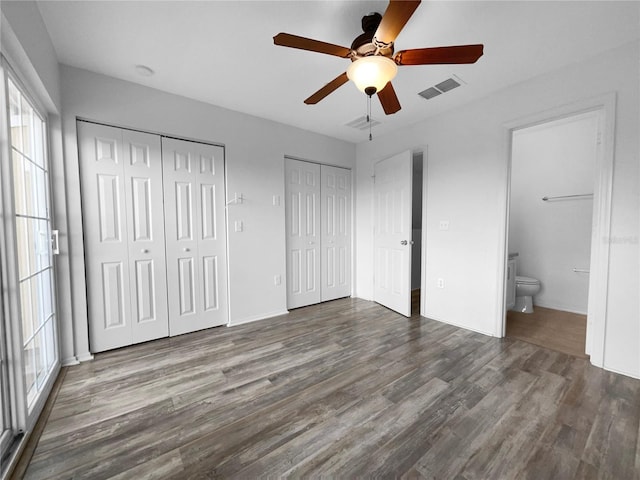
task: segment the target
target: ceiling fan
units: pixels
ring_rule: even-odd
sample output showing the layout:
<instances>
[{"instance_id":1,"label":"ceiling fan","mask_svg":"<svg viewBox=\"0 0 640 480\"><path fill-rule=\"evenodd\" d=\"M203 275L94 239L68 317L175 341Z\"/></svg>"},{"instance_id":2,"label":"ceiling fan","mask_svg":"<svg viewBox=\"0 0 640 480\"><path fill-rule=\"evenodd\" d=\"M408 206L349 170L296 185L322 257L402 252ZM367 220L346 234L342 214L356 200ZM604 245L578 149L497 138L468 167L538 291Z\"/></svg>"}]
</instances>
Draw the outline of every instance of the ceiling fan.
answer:
<instances>
[{"instance_id":1,"label":"ceiling fan","mask_svg":"<svg viewBox=\"0 0 640 480\"><path fill-rule=\"evenodd\" d=\"M349 80L353 81L359 89L371 97L376 92L386 115L396 113L401 107L391 81L395 76L398 66L442 64L464 64L475 63L483 53L483 45L479 44L403 50L394 54L394 41L421 2L417 0L391 0L384 14L372 13L362 18L362 28L364 33L355 38L350 48L281 32L273 37L275 45L311 51L350 59L352 63L347 70L306 99L304 104L316 104Z\"/></svg>"}]
</instances>

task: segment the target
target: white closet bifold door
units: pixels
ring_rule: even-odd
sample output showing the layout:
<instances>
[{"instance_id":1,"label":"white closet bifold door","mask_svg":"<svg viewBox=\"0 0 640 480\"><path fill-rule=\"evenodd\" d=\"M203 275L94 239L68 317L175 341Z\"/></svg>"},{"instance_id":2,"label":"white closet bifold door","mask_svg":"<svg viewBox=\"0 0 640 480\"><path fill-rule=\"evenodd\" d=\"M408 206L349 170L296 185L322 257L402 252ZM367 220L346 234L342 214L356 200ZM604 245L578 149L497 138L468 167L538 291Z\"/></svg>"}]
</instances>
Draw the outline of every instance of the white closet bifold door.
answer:
<instances>
[{"instance_id":1,"label":"white closet bifold door","mask_svg":"<svg viewBox=\"0 0 640 480\"><path fill-rule=\"evenodd\" d=\"M321 240L320 229L320 165L291 159L285 159L285 189L286 193L285 210L286 214L287 270L287 309L295 308L321 302L320 258L321 254L320 244Z\"/></svg>"},{"instance_id":2,"label":"white closet bifold door","mask_svg":"<svg viewBox=\"0 0 640 480\"><path fill-rule=\"evenodd\" d=\"M91 350L97 352L168 336L167 299L165 268L165 254L161 156L159 136L79 121L78 129L85 243L85 257Z\"/></svg>"},{"instance_id":3,"label":"white closet bifold door","mask_svg":"<svg viewBox=\"0 0 640 480\"><path fill-rule=\"evenodd\" d=\"M321 245L321 301L327 301L351 295L351 180L351 172L347 169L336 167L321 165Z\"/></svg>"},{"instance_id":4,"label":"white closet bifold door","mask_svg":"<svg viewBox=\"0 0 640 480\"><path fill-rule=\"evenodd\" d=\"M162 137L162 149L164 176L165 225L166 230L169 319L169 330L171 336L224 324L228 321L225 211L224 176L224 148L217 146Z\"/></svg>"}]
</instances>

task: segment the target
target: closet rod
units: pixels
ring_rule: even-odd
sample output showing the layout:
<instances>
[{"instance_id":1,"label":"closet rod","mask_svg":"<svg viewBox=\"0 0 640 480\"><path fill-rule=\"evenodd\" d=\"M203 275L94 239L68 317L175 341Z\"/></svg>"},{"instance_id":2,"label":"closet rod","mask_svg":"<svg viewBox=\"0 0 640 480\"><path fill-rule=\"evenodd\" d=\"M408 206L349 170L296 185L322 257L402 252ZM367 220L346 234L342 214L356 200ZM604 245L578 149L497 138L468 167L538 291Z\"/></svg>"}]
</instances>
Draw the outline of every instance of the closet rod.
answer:
<instances>
[{"instance_id":1,"label":"closet rod","mask_svg":"<svg viewBox=\"0 0 640 480\"><path fill-rule=\"evenodd\" d=\"M592 198L593 194L591 193L587 193L589 194L576 194L572 195L552 196L550 197L546 196L541 199L544 201L555 200L555 199L576 198Z\"/></svg>"}]
</instances>

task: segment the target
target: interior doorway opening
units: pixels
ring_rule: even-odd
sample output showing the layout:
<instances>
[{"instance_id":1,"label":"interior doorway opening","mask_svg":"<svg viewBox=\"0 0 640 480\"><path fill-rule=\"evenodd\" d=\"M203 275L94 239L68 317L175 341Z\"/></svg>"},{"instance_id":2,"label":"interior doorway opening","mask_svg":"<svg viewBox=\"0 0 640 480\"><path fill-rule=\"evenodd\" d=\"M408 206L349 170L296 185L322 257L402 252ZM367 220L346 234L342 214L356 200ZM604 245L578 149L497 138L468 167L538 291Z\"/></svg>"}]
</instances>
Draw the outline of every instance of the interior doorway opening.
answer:
<instances>
[{"instance_id":1,"label":"interior doorway opening","mask_svg":"<svg viewBox=\"0 0 640 480\"><path fill-rule=\"evenodd\" d=\"M412 250L411 273L411 312L412 316L420 316L421 296L422 262L422 235L423 189L423 176L424 172L423 161L423 151L413 152L412 201Z\"/></svg>"},{"instance_id":2,"label":"interior doorway opening","mask_svg":"<svg viewBox=\"0 0 640 480\"><path fill-rule=\"evenodd\" d=\"M594 211L594 193L597 193L596 174L601 141L602 110L593 110L568 115L521 128L512 130L509 212L507 242L508 264L505 335L576 356L587 357L587 330L590 301L590 266L593 256L591 247L597 221Z\"/></svg>"}]
</instances>

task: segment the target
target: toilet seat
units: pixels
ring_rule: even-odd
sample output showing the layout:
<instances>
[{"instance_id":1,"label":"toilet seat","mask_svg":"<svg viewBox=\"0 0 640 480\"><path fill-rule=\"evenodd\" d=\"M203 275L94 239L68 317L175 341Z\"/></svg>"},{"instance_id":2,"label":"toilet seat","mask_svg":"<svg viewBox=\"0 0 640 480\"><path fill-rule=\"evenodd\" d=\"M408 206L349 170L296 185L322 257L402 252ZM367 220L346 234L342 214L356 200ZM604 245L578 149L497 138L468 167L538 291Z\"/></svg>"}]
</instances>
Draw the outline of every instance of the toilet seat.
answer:
<instances>
[{"instance_id":1,"label":"toilet seat","mask_svg":"<svg viewBox=\"0 0 640 480\"><path fill-rule=\"evenodd\" d=\"M522 276L516 276L516 284L527 285L536 285L540 283L539 280L530 277Z\"/></svg>"}]
</instances>

